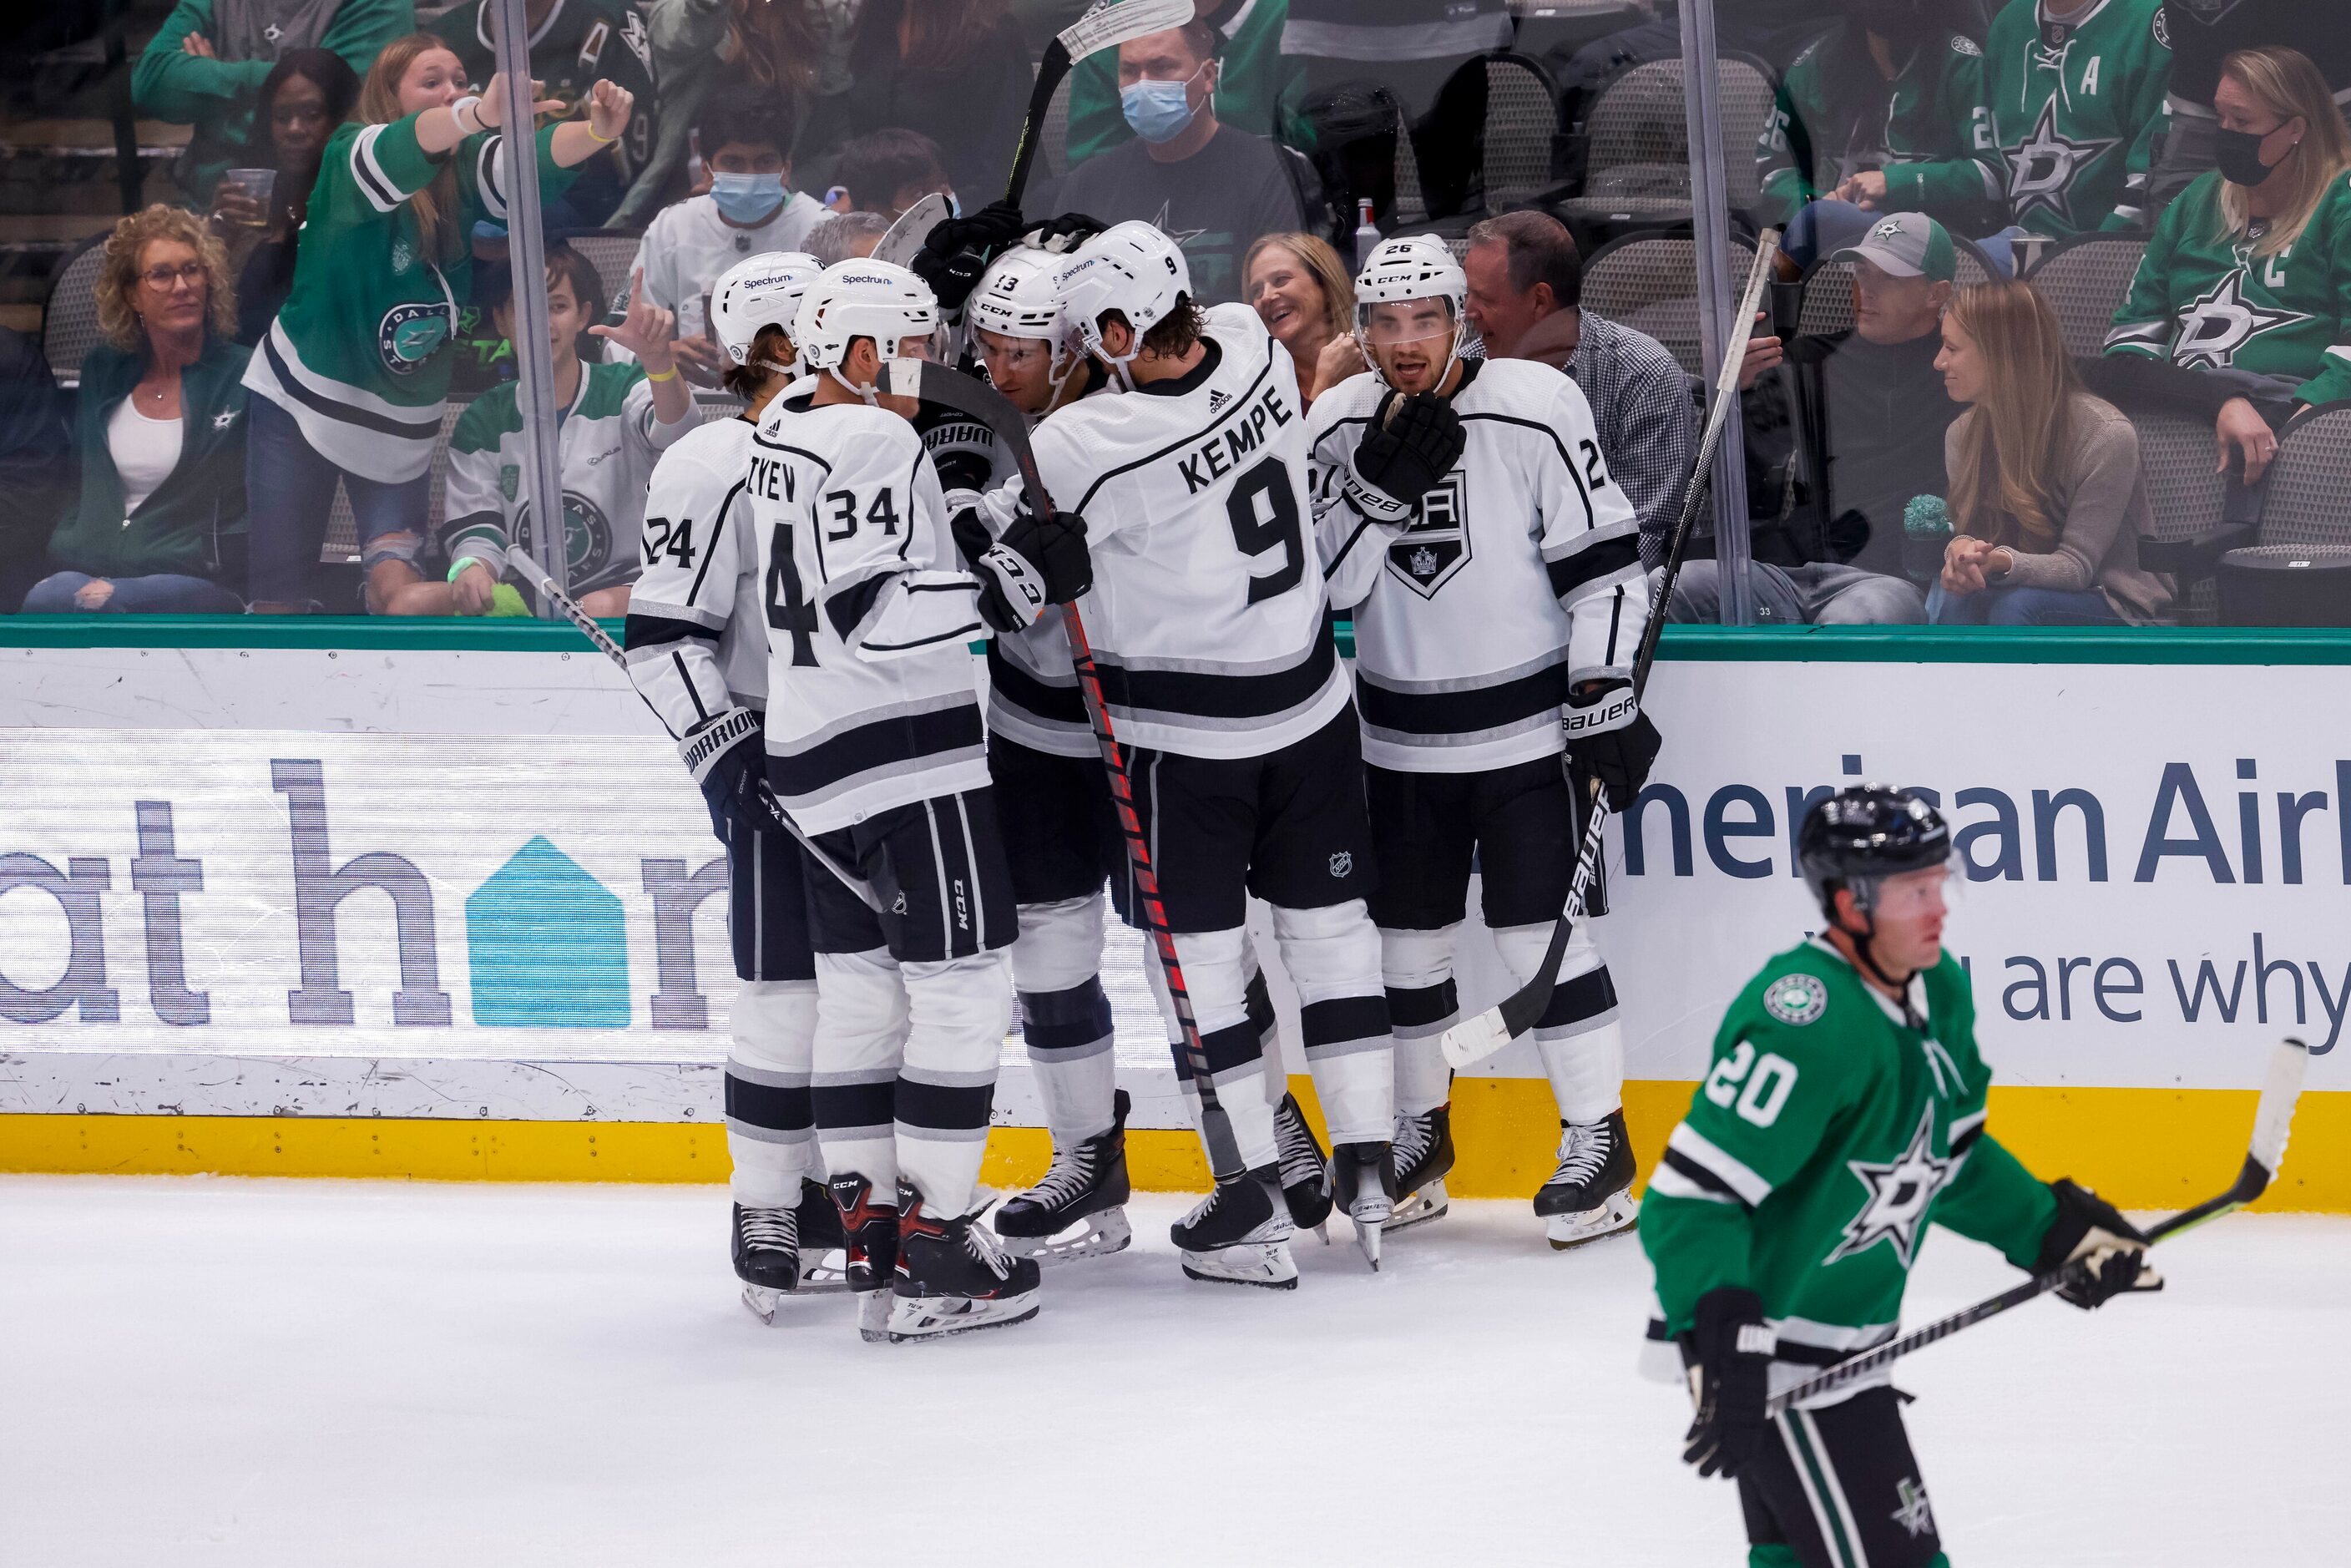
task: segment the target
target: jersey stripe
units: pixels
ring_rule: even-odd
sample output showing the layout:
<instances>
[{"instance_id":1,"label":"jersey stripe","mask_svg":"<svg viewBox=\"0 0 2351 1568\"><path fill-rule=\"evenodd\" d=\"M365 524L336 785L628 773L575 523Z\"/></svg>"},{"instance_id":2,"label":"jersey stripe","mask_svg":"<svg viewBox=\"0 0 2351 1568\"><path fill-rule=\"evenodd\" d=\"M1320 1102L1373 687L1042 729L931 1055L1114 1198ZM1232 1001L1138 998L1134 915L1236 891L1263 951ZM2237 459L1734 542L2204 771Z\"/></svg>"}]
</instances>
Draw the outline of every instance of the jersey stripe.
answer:
<instances>
[{"instance_id":1,"label":"jersey stripe","mask_svg":"<svg viewBox=\"0 0 2351 1568\"><path fill-rule=\"evenodd\" d=\"M1670 1147L1664 1152L1650 1178L1650 1190L1659 1196L1746 1207L1732 1190L1708 1170Z\"/></svg>"},{"instance_id":2,"label":"jersey stripe","mask_svg":"<svg viewBox=\"0 0 2351 1568\"><path fill-rule=\"evenodd\" d=\"M1578 538L1568 550L1546 561L1552 591L1567 606L1640 570L1638 525L1627 523L1615 529L1594 530Z\"/></svg>"},{"instance_id":3,"label":"jersey stripe","mask_svg":"<svg viewBox=\"0 0 2351 1568\"><path fill-rule=\"evenodd\" d=\"M1724 1151L1685 1122L1677 1125L1668 1138L1667 1147L1705 1170L1751 1207L1761 1204L1772 1192L1772 1185L1733 1155Z\"/></svg>"},{"instance_id":4,"label":"jersey stripe","mask_svg":"<svg viewBox=\"0 0 2351 1568\"><path fill-rule=\"evenodd\" d=\"M1157 721L1180 725L1186 716L1214 719L1251 719L1275 716L1312 701L1329 683L1336 668L1334 622L1327 612L1314 641L1299 662L1286 669L1259 674L1221 674L1206 671L1130 669L1116 662L1119 655L1107 651L1098 653L1104 699L1114 709L1150 715Z\"/></svg>"},{"instance_id":5,"label":"jersey stripe","mask_svg":"<svg viewBox=\"0 0 2351 1568\"><path fill-rule=\"evenodd\" d=\"M1424 689L1406 690L1385 685L1358 669L1355 678L1358 706L1365 727L1393 732L1393 738L1405 742L1470 744L1489 737L1489 733L1538 716L1552 723L1566 695L1564 672L1567 650L1562 646L1529 667L1498 673L1493 676L1420 684Z\"/></svg>"}]
</instances>

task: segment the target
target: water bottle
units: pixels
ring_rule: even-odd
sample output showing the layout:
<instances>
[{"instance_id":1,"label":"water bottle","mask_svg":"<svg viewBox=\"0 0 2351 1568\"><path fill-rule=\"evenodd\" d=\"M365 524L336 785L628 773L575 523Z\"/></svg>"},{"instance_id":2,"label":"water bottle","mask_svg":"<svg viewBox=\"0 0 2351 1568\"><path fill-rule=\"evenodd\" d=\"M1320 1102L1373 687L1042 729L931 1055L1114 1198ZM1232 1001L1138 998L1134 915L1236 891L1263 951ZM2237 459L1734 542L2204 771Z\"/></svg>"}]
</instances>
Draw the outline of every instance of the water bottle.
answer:
<instances>
[{"instance_id":1,"label":"water bottle","mask_svg":"<svg viewBox=\"0 0 2351 1568\"><path fill-rule=\"evenodd\" d=\"M1383 237L1374 220L1374 203L1369 197L1358 200L1359 224L1354 232L1354 263L1358 273L1367 262L1374 249L1380 244Z\"/></svg>"}]
</instances>

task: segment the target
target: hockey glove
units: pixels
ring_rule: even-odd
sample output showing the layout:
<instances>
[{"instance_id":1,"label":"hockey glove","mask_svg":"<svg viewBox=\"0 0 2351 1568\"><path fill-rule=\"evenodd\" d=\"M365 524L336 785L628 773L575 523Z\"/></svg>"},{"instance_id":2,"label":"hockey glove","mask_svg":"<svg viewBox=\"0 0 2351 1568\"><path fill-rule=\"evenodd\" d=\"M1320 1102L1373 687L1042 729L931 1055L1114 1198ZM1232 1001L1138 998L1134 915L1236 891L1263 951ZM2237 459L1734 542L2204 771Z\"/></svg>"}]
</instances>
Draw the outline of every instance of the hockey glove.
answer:
<instances>
[{"instance_id":1,"label":"hockey glove","mask_svg":"<svg viewBox=\"0 0 2351 1568\"><path fill-rule=\"evenodd\" d=\"M1768 1373L1776 1338L1765 1322L1761 1298L1744 1288L1722 1287L1707 1292L1696 1303L1693 1329L1684 1344L1697 1414L1687 1434L1683 1458L1704 1476L1734 1477L1768 1435Z\"/></svg>"},{"instance_id":2,"label":"hockey glove","mask_svg":"<svg viewBox=\"0 0 2351 1568\"><path fill-rule=\"evenodd\" d=\"M942 315L949 315L960 308L995 256L1020 237L1024 223L1018 207L999 201L967 217L947 218L934 226L909 267L933 288Z\"/></svg>"},{"instance_id":3,"label":"hockey glove","mask_svg":"<svg viewBox=\"0 0 2351 1568\"><path fill-rule=\"evenodd\" d=\"M1069 602L1092 589L1092 580L1083 517L1061 512L1044 519L1024 509L1006 528L1000 538L991 538L977 508L958 512L949 524L960 553L981 587L978 608L984 621L998 632L1018 632L1033 624L1048 605Z\"/></svg>"},{"instance_id":4,"label":"hockey glove","mask_svg":"<svg viewBox=\"0 0 2351 1568\"><path fill-rule=\"evenodd\" d=\"M2145 1258L2148 1239L2108 1203L2066 1177L2049 1184L2058 1210L2041 1245L2034 1270L2043 1274L2070 1264L2078 1265L2066 1283L2057 1288L2059 1298L2087 1311L2125 1291L2160 1290L2164 1281Z\"/></svg>"},{"instance_id":5,"label":"hockey glove","mask_svg":"<svg viewBox=\"0 0 2351 1568\"><path fill-rule=\"evenodd\" d=\"M1395 392L1385 393L1349 460L1343 492L1364 516L1376 523L1399 524L1460 459L1466 440L1461 420L1447 402L1429 392L1416 393L1397 405Z\"/></svg>"},{"instance_id":6,"label":"hockey glove","mask_svg":"<svg viewBox=\"0 0 2351 1568\"><path fill-rule=\"evenodd\" d=\"M1102 232L1108 225L1086 214L1073 213L1060 214L1032 226L1021 235L1022 244L1055 255L1071 255L1087 240Z\"/></svg>"},{"instance_id":7,"label":"hockey glove","mask_svg":"<svg viewBox=\"0 0 2351 1568\"><path fill-rule=\"evenodd\" d=\"M772 828L776 806L766 778L763 728L759 714L740 707L729 709L689 734L679 744L680 755L704 794L711 814L715 833L724 841L758 828Z\"/></svg>"},{"instance_id":8,"label":"hockey glove","mask_svg":"<svg viewBox=\"0 0 2351 1568\"><path fill-rule=\"evenodd\" d=\"M1640 706L1630 680L1620 679L1586 683L1572 690L1562 720L1573 759L1581 770L1599 779L1607 789L1612 812L1626 810L1646 781L1661 745L1661 736Z\"/></svg>"}]
</instances>

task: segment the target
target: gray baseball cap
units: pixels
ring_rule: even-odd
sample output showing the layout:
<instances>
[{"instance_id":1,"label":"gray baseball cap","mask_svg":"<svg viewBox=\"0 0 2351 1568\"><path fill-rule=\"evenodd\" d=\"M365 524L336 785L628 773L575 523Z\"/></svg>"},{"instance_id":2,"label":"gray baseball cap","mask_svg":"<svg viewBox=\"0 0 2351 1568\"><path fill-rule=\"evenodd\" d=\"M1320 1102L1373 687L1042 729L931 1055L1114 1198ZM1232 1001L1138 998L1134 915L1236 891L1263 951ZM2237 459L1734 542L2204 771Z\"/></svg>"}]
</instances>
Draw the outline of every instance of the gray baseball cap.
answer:
<instances>
[{"instance_id":1,"label":"gray baseball cap","mask_svg":"<svg viewBox=\"0 0 2351 1568\"><path fill-rule=\"evenodd\" d=\"M1834 252L1832 260L1867 259L1889 275L1899 277L1923 277L1932 281L1954 281L1956 273L1955 249L1948 234L1939 223L1919 212L1889 213L1873 222L1859 243Z\"/></svg>"}]
</instances>

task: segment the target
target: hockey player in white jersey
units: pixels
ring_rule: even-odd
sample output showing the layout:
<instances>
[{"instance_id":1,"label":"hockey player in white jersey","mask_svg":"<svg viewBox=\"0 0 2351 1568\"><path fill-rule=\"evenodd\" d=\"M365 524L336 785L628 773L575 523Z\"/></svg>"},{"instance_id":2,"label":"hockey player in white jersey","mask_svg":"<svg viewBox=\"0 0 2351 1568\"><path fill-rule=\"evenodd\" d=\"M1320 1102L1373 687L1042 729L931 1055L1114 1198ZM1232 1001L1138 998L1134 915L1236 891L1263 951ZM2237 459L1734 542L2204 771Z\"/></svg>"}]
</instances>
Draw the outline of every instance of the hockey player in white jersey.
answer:
<instances>
[{"instance_id":1,"label":"hockey player in white jersey","mask_svg":"<svg viewBox=\"0 0 2351 1568\"><path fill-rule=\"evenodd\" d=\"M1001 953L1017 930L1008 875L996 823L968 642L993 628L1029 624L1043 603L1083 591L1085 555L1077 520L1016 519L977 576L958 565L934 466L912 424L916 402L880 391L887 364L929 354L938 319L929 287L904 267L856 258L830 267L808 287L791 333L809 379L786 388L761 415L744 477L758 545L769 651L766 777L781 806L822 851L866 878L878 898L878 914L830 877L806 879L818 989L810 1098L817 1135L847 1236L850 1286L862 1292L861 1332L899 1341L1023 1321L1037 1312L1037 1264L1005 1255L977 1219L977 1188L998 1050L1009 1020L1011 993Z\"/></svg>"},{"instance_id":2,"label":"hockey player in white jersey","mask_svg":"<svg viewBox=\"0 0 2351 1568\"><path fill-rule=\"evenodd\" d=\"M1311 416L1318 528L1333 606L1354 609L1357 679L1374 839L1384 877L1372 897L1395 1031L1398 1228L1441 1215L1450 1164L1449 1079L1438 1039L1459 1014L1452 967L1473 860L1482 870L1483 913L1507 966L1523 981L1543 957L1577 862L1577 789L1560 764L1562 750L1624 810L1656 753L1656 732L1632 698L1630 673L1649 606L1633 507L1606 469L1586 398L1570 378L1536 361L1460 358L1466 278L1440 240L1428 235L1388 239L1374 250L1357 280L1357 334L1371 368L1318 397ZM1557 1167L1534 1201L1554 1246L1569 1246L1631 1224L1634 1165L1621 1110L1622 1046L1613 982L1582 922L1534 1039L1563 1120Z\"/></svg>"},{"instance_id":3,"label":"hockey player in white jersey","mask_svg":"<svg viewBox=\"0 0 2351 1568\"><path fill-rule=\"evenodd\" d=\"M771 1322L778 1295L816 1283L839 1284L837 1270L813 1281L802 1261L844 1242L817 1151L809 1089L817 1001L802 876L825 876L776 822L765 800L760 717L768 689L768 632L744 479L757 418L789 379L795 351L788 334L804 287L821 269L811 256L770 252L741 260L714 284L709 325L731 361L726 385L749 403L742 416L699 425L664 451L652 475L640 542L643 568L630 606L625 637L631 677L669 725L710 804L714 830L726 849L728 925L739 987L732 1015L723 1091L732 1166L733 1261L750 1310Z\"/></svg>"},{"instance_id":4,"label":"hockey player in white jersey","mask_svg":"<svg viewBox=\"0 0 2351 1568\"><path fill-rule=\"evenodd\" d=\"M1388 1014L1364 894L1374 880L1356 723L1308 535L1305 414L1290 364L1246 308L1197 308L1181 250L1150 225L1125 222L1087 241L1058 274L1061 314L1118 390L1081 400L1046 419L1033 441L1039 475L1057 507L1087 516L1095 587L1081 602L1113 724L1123 742L1210 1071L1245 1168L1216 1171L1216 1192L1172 1229L1188 1274L1255 1284L1294 1285L1290 1218L1280 1191L1279 1096L1248 1006L1247 897L1266 899L1285 967L1301 996L1304 1050L1334 1143L1325 1182L1373 1258L1395 1194L1388 1144L1393 1111Z\"/></svg>"}]
</instances>

